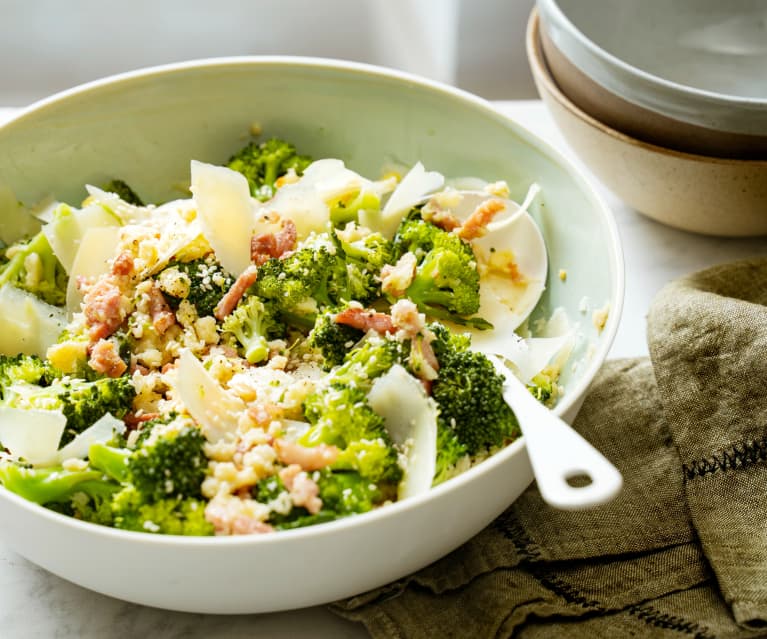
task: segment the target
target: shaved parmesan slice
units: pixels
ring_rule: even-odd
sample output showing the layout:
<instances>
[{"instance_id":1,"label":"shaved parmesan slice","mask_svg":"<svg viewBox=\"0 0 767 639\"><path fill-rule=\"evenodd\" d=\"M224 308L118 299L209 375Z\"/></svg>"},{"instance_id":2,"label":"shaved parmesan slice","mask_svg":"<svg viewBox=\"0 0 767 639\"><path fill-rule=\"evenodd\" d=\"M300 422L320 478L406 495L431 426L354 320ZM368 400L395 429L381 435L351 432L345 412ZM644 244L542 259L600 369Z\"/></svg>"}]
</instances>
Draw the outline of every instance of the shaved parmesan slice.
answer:
<instances>
[{"instance_id":1,"label":"shaved parmesan slice","mask_svg":"<svg viewBox=\"0 0 767 639\"><path fill-rule=\"evenodd\" d=\"M126 223L143 220L149 217L153 214L153 207L149 206L137 206L124 201L117 194L105 191L92 185L86 185L86 189L89 194L89 203L97 204L119 218L122 223Z\"/></svg>"},{"instance_id":2,"label":"shaved parmesan slice","mask_svg":"<svg viewBox=\"0 0 767 639\"><path fill-rule=\"evenodd\" d=\"M204 234L203 227L197 219L188 222L184 216L185 211L194 203L190 200L177 200L157 208L154 215L163 220L160 228L161 236L161 241L157 246L158 251L156 260L150 264L142 276L147 276L159 272L172 260L187 247Z\"/></svg>"},{"instance_id":3,"label":"shaved parmesan slice","mask_svg":"<svg viewBox=\"0 0 767 639\"><path fill-rule=\"evenodd\" d=\"M120 227L120 221L116 216L97 204L90 205L82 209L72 209L64 204L59 206L51 221L43 226L42 229L54 253L68 274L72 274L72 268L83 238L89 230L102 227Z\"/></svg>"},{"instance_id":4,"label":"shaved parmesan slice","mask_svg":"<svg viewBox=\"0 0 767 639\"><path fill-rule=\"evenodd\" d=\"M208 373L202 363L186 348L179 358L177 381L177 390L180 398L193 418L198 422L207 440L213 443L217 442L236 432L240 413L245 409L244 402L226 392Z\"/></svg>"},{"instance_id":5,"label":"shaved parmesan slice","mask_svg":"<svg viewBox=\"0 0 767 639\"><path fill-rule=\"evenodd\" d=\"M233 275L237 276L245 270L251 263L250 241L255 227L254 209L247 180L242 174L225 167L191 161L191 189L203 227L203 232L222 266Z\"/></svg>"},{"instance_id":6,"label":"shaved parmesan slice","mask_svg":"<svg viewBox=\"0 0 767 639\"><path fill-rule=\"evenodd\" d=\"M490 355L497 355L514 364L518 377L526 383L549 364L555 356L568 356L575 342L575 329L571 328L563 309L554 312L543 337L522 337L516 332L516 328L525 318L510 309L500 301L492 290L483 287L480 291L481 301L479 315L492 323L495 329L490 330L481 330L449 324L453 331L470 333L472 349Z\"/></svg>"},{"instance_id":7,"label":"shaved parmesan slice","mask_svg":"<svg viewBox=\"0 0 767 639\"><path fill-rule=\"evenodd\" d=\"M426 195L439 189L444 183L444 176L436 171L427 172L421 162L417 162L404 177L387 201L382 211L361 211L359 215L360 224L373 230L380 232L387 238L392 238L400 222L406 213L415 205L421 202Z\"/></svg>"},{"instance_id":8,"label":"shaved parmesan slice","mask_svg":"<svg viewBox=\"0 0 767 639\"><path fill-rule=\"evenodd\" d=\"M85 232L80 241L77 253L73 260L67 290L67 310L70 315L79 311L83 297L77 286L78 278L96 278L110 271L109 260L114 259L120 238L120 227L116 226L93 227Z\"/></svg>"},{"instance_id":9,"label":"shaved parmesan slice","mask_svg":"<svg viewBox=\"0 0 767 639\"><path fill-rule=\"evenodd\" d=\"M497 355L512 363L519 378L524 382L528 382L555 358L566 358L569 354L575 341L575 330L571 329L561 335L549 337L536 337L522 338L512 329L501 323L497 323L493 320L496 329L487 331L471 330L472 349L491 355Z\"/></svg>"},{"instance_id":10,"label":"shaved parmesan slice","mask_svg":"<svg viewBox=\"0 0 767 639\"><path fill-rule=\"evenodd\" d=\"M125 431L125 425L123 421L116 418L110 414L106 413L92 425L80 433L71 441L56 453L55 458L58 463L62 463L66 460L75 458L79 459L83 459L87 457L90 446L94 443L105 443L112 439L114 433L121 433Z\"/></svg>"},{"instance_id":11,"label":"shaved parmesan slice","mask_svg":"<svg viewBox=\"0 0 767 639\"><path fill-rule=\"evenodd\" d=\"M55 463L58 446L66 424L66 417L59 411L53 411L33 409L22 409L0 406L0 441L15 459L23 459L34 465L50 465Z\"/></svg>"},{"instance_id":12,"label":"shaved parmesan slice","mask_svg":"<svg viewBox=\"0 0 767 639\"><path fill-rule=\"evenodd\" d=\"M420 383L400 365L395 365L386 373L375 380L369 393L368 400L373 410L384 418L386 427L393 441L404 453L406 461L404 476L398 488L398 498L403 499L427 492L431 487L436 469L437 441L437 408L435 402L427 397Z\"/></svg>"},{"instance_id":13,"label":"shaved parmesan slice","mask_svg":"<svg viewBox=\"0 0 767 639\"><path fill-rule=\"evenodd\" d=\"M48 304L29 293L7 284L0 287L0 306L3 310L0 320L0 354L15 355L19 353L34 354L45 358L48 347L56 342L66 323L66 314L59 308Z\"/></svg>"},{"instance_id":14,"label":"shaved parmesan slice","mask_svg":"<svg viewBox=\"0 0 767 639\"><path fill-rule=\"evenodd\" d=\"M298 241L303 240L313 232L318 233L325 231L330 220L330 203L337 201L345 196L359 192L362 188L368 188L373 184L355 172L345 167L344 162L338 159L329 158L316 161L308 166L299 180L291 184L287 184L280 188L272 199L265 205L264 210L273 211L292 220L296 226Z\"/></svg>"}]
</instances>

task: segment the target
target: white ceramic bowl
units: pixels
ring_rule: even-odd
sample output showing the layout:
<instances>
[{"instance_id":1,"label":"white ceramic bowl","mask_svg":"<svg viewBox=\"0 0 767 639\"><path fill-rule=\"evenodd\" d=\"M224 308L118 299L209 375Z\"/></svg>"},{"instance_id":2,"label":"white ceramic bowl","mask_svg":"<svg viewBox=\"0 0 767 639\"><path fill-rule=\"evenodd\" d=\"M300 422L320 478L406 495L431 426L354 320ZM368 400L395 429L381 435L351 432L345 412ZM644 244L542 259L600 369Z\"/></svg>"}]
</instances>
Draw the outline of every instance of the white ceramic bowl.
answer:
<instances>
[{"instance_id":1,"label":"white ceramic bowl","mask_svg":"<svg viewBox=\"0 0 767 639\"><path fill-rule=\"evenodd\" d=\"M236 58L180 64L114 77L66 92L34 105L0 129L0 177L26 202L51 192L61 200L79 200L83 183L97 183L109 176L121 176L151 201L173 196L172 185L187 180L190 157L220 163L241 145L255 121L270 135L283 136L314 157L340 157L361 173L375 174L391 159L408 165L421 159L426 166L449 175L473 175L508 180L514 197L520 200L533 180L542 185L543 197L533 211L546 240L550 256L549 286L533 316L545 317L557 306L579 321L584 339L562 378L566 392L555 411L572 419L614 338L622 305L624 264L612 215L588 184L557 152L474 96L412 76L363 65L301 58ZM129 601L176 610L212 613L254 613L307 606L327 602L373 588L427 565L469 539L502 512L531 483L532 475L522 439L473 469L425 494L363 515L310 528L265 535L222 538L183 538L128 532L87 524L56 514L0 488L0 537L20 554L56 574L88 588ZM601 334L578 309L584 296L597 308L609 303L611 313ZM560 267L569 271L566 283L557 278Z\"/></svg>"},{"instance_id":2,"label":"white ceramic bowl","mask_svg":"<svg viewBox=\"0 0 767 639\"><path fill-rule=\"evenodd\" d=\"M767 75L764 71L767 61L767 5L749 0L734 0L724 3L713 0L626 0L617 3L603 0L537 0L543 29L559 51L586 76L616 96L632 104L682 122L723 132L767 137Z\"/></svg>"}]
</instances>

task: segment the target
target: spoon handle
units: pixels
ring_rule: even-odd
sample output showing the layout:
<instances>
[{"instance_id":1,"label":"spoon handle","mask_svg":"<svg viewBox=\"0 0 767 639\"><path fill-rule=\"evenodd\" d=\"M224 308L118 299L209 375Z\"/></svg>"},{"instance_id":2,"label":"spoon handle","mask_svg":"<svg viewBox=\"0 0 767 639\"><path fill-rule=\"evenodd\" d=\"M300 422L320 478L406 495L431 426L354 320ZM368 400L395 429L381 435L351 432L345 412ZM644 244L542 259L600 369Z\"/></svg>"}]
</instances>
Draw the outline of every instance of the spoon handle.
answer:
<instances>
[{"instance_id":1,"label":"spoon handle","mask_svg":"<svg viewBox=\"0 0 767 639\"><path fill-rule=\"evenodd\" d=\"M516 378L498 359L492 358L499 372L505 376L504 398L517 417L524 437L527 451L539 490L544 500L554 507L567 510L587 508L606 503L616 496L622 486L622 476L615 466L569 425L558 417L533 397L521 381ZM591 480L587 485L571 485L567 480L584 476Z\"/></svg>"}]
</instances>

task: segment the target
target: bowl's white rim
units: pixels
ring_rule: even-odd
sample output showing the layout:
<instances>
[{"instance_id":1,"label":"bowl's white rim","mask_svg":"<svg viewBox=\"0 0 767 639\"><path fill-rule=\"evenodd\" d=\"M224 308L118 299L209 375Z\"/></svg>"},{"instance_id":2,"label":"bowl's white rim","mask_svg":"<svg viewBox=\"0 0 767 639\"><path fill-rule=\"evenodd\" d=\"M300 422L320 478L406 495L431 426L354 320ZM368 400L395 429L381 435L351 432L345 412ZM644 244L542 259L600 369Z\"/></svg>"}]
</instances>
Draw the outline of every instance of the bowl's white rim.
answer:
<instances>
[{"instance_id":1,"label":"bowl's white rim","mask_svg":"<svg viewBox=\"0 0 767 639\"><path fill-rule=\"evenodd\" d=\"M224 66L264 66L277 65L327 68L408 82L458 101L470 104L487 116L510 128L529 145L538 149L573 178L600 216L608 236L608 259L611 271L610 310L598 347L594 350L577 383L553 410L559 417L582 398L605 359L617 332L624 302L625 277L623 252L616 222L611 210L602 197L574 164L551 145L496 109L486 100L463 90L409 73L368 64L325 58L293 56L236 56L194 60L145 68L109 76L62 91L40 100L23 109L0 127L5 129L33 114L54 106L61 101L123 82L189 69ZM66 525L90 534L106 535L117 540L175 546L181 545L192 547L211 544L232 546L283 543L302 538L331 534L340 529L374 524L378 519L420 507L423 502L443 494L504 462L524 448L524 436L465 472L421 495L385 506L370 512L304 528L281 531L277 534L232 536L198 537L156 534L122 530L81 521L52 511L19 496L0 486L0 496L10 500L20 507L37 513L56 525Z\"/></svg>"},{"instance_id":2,"label":"bowl's white rim","mask_svg":"<svg viewBox=\"0 0 767 639\"><path fill-rule=\"evenodd\" d=\"M572 37L592 55L608 67L615 67L632 78L641 81L647 86L668 90L693 104L700 105L700 100L712 103L718 107L727 109L742 108L750 111L761 110L767 111L767 99L764 99L720 93L678 83L646 71L630 64L604 49L586 36L563 11L555 0L536 0L541 15ZM629 82L612 77L624 89L631 95L631 100L653 111L659 111L654 103L644 98L641 92L633 91ZM605 84L605 79L591 73L595 69L580 69L608 90L613 90Z\"/></svg>"}]
</instances>

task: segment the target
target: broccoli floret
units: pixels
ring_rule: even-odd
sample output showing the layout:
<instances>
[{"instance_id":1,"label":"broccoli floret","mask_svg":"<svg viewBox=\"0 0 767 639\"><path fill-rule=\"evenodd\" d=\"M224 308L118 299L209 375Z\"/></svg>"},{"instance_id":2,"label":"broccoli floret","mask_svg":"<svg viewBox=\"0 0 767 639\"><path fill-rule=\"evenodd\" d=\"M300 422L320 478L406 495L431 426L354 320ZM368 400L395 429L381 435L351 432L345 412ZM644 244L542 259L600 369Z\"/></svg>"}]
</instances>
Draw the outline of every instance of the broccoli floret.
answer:
<instances>
[{"instance_id":1,"label":"broccoli floret","mask_svg":"<svg viewBox=\"0 0 767 639\"><path fill-rule=\"evenodd\" d=\"M423 314L434 318L472 325L478 328L491 328L490 324L480 318L468 317L478 311L480 302L477 263L470 244L434 225L422 219L418 210L414 209L402 222L394 239L395 254L398 258L409 251L416 256L416 271L413 280L403 295L412 300Z\"/></svg>"},{"instance_id":2,"label":"broccoli floret","mask_svg":"<svg viewBox=\"0 0 767 639\"><path fill-rule=\"evenodd\" d=\"M325 468L314 475L319 491L319 496L322 501L322 509L312 516L305 508L292 506L288 513L272 511L269 521L277 529L289 529L331 521L338 518L369 511L384 501L384 494L377 486L358 472L350 471L335 471ZM259 481L253 491L254 497L259 501L266 504L273 503L286 489L278 474Z\"/></svg>"},{"instance_id":3,"label":"broccoli floret","mask_svg":"<svg viewBox=\"0 0 767 639\"><path fill-rule=\"evenodd\" d=\"M320 489L320 497L323 501L323 509L337 513L342 516L366 512L370 511L384 500L384 495L378 487L367 479L360 473L344 471L331 471L325 468L321 473L317 482Z\"/></svg>"},{"instance_id":4,"label":"broccoli floret","mask_svg":"<svg viewBox=\"0 0 767 639\"><path fill-rule=\"evenodd\" d=\"M234 283L234 279L216 260L212 253L202 258L186 262L174 262L158 274L156 279L170 307L176 311L182 301L186 300L196 308L199 317L212 316L217 305Z\"/></svg>"},{"instance_id":5,"label":"broccoli floret","mask_svg":"<svg viewBox=\"0 0 767 639\"><path fill-rule=\"evenodd\" d=\"M214 527L204 518L205 503L200 494L200 487L208 461L202 455L202 436L195 427L189 426L154 437L148 437L142 446L134 450L116 448L100 443L92 444L89 451L90 466L83 470L68 470L59 466L34 469L12 461L0 462L0 482L9 490L29 500L82 520L129 530L186 535L211 535Z\"/></svg>"},{"instance_id":6,"label":"broccoli floret","mask_svg":"<svg viewBox=\"0 0 767 639\"><path fill-rule=\"evenodd\" d=\"M66 506L65 513L78 519L106 526L112 526L114 522L113 497L122 489L119 484L103 479L98 480L91 480L80 483Z\"/></svg>"},{"instance_id":7,"label":"broccoli floret","mask_svg":"<svg viewBox=\"0 0 767 639\"><path fill-rule=\"evenodd\" d=\"M116 194L125 202L138 206L144 206L144 202L142 200L128 184L122 180L114 179L109 182L102 187L102 190Z\"/></svg>"},{"instance_id":8,"label":"broccoli floret","mask_svg":"<svg viewBox=\"0 0 767 639\"><path fill-rule=\"evenodd\" d=\"M433 322L427 325L427 329L434 337L430 344L435 355L440 362L457 352L469 351L471 345L471 338L469 333L461 333L453 332L444 325L438 322Z\"/></svg>"},{"instance_id":9,"label":"broccoli floret","mask_svg":"<svg viewBox=\"0 0 767 639\"><path fill-rule=\"evenodd\" d=\"M378 274L383 266L394 262L394 244L378 232L367 234L360 238L351 240L345 240L343 234L337 234L340 246L348 261L354 262Z\"/></svg>"},{"instance_id":10,"label":"broccoli floret","mask_svg":"<svg viewBox=\"0 0 767 639\"><path fill-rule=\"evenodd\" d=\"M134 531L187 536L205 536L212 535L214 531L213 525L205 519L205 501L193 498L171 497L148 503L135 487L128 486L114 496L112 503L114 526L121 529Z\"/></svg>"},{"instance_id":11,"label":"broccoli floret","mask_svg":"<svg viewBox=\"0 0 767 639\"><path fill-rule=\"evenodd\" d=\"M378 233L372 233L355 240L344 239L345 233L331 235L336 247L334 269L328 277L332 299L347 301L355 300L365 304L381 296L381 282L380 273L384 265L392 262L394 253L393 244Z\"/></svg>"},{"instance_id":12,"label":"broccoli floret","mask_svg":"<svg viewBox=\"0 0 767 639\"><path fill-rule=\"evenodd\" d=\"M263 299L273 301L285 323L308 332L314 324L318 311L334 304L329 292L328 280L336 262L336 257L332 254L330 245L319 242L314 245L305 246L281 259L273 258L259 267L258 278L253 288L256 294Z\"/></svg>"},{"instance_id":13,"label":"broccoli floret","mask_svg":"<svg viewBox=\"0 0 767 639\"><path fill-rule=\"evenodd\" d=\"M260 143L252 142L230 158L227 167L244 175L247 179L253 196L261 200L267 200L274 195L276 180L287 173L291 168L300 176L312 161L311 157L298 154L294 145L279 139L274 138Z\"/></svg>"},{"instance_id":14,"label":"broccoli floret","mask_svg":"<svg viewBox=\"0 0 767 639\"><path fill-rule=\"evenodd\" d=\"M276 304L270 301L265 302L255 296L245 296L239 303L233 312L224 319L221 329L225 336L230 336L239 343L241 354L252 364L258 363L266 359L269 353L268 341L284 336L285 327L280 319Z\"/></svg>"},{"instance_id":15,"label":"broccoli floret","mask_svg":"<svg viewBox=\"0 0 767 639\"><path fill-rule=\"evenodd\" d=\"M205 476L207 467L207 459L203 451L205 439L200 429L192 425L188 425L178 432L153 439L151 435L143 445L134 452L128 463L131 482L142 495L150 496L156 501L164 498L177 497L201 497L200 487Z\"/></svg>"},{"instance_id":16,"label":"broccoli floret","mask_svg":"<svg viewBox=\"0 0 767 639\"><path fill-rule=\"evenodd\" d=\"M48 240L44 234L40 232L29 240L16 243L5 249L6 262L0 268L0 286L9 284L33 294L47 303L57 306L65 305L68 276L65 270L53 252Z\"/></svg>"},{"instance_id":17,"label":"broccoli floret","mask_svg":"<svg viewBox=\"0 0 767 639\"><path fill-rule=\"evenodd\" d=\"M177 418L168 423L157 420L144 438L135 449L118 448L100 443L91 444L89 455L91 465L117 481L131 484L147 503L173 498L201 497L201 485L207 471L207 459L203 450L205 439L198 427L186 421Z\"/></svg>"},{"instance_id":18,"label":"broccoli floret","mask_svg":"<svg viewBox=\"0 0 767 639\"><path fill-rule=\"evenodd\" d=\"M556 396L557 387L553 377L548 372L544 370L533 377L527 385L528 389L538 401L546 405L552 404Z\"/></svg>"},{"instance_id":19,"label":"broccoli floret","mask_svg":"<svg viewBox=\"0 0 767 639\"><path fill-rule=\"evenodd\" d=\"M123 487L112 500L114 526L123 529L167 534L198 535L212 535L213 527L204 518L205 503L201 494L201 486L207 470L207 460L203 450L204 438L200 430L190 422L172 415L165 420L154 420L145 424L134 449L99 443L92 444L89 449L90 466Z\"/></svg>"},{"instance_id":20,"label":"broccoli floret","mask_svg":"<svg viewBox=\"0 0 767 639\"><path fill-rule=\"evenodd\" d=\"M314 326L308 337L308 345L318 351L323 359L323 368L327 371L341 364L350 350L364 335L363 331L344 324L340 324L335 321L335 313L330 312L318 315Z\"/></svg>"},{"instance_id":21,"label":"broccoli floret","mask_svg":"<svg viewBox=\"0 0 767 639\"><path fill-rule=\"evenodd\" d=\"M262 299L274 301L283 321L288 325L307 333L312 329L319 314L336 308L354 299L364 304L380 296L380 283L378 275L383 262L390 254L391 249L384 239L373 237L367 245L363 244L351 248L353 255L347 256L340 240L333 235L324 233L312 236L301 244L297 250L282 258L272 258L259 267L258 279L253 287L253 292Z\"/></svg>"},{"instance_id":22,"label":"broccoli floret","mask_svg":"<svg viewBox=\"0 0 767 639\"><path fill-rule=\"evenodd\" d=\"M376 211L380 209L381 200L379 195L373 191L363 187L358 191L354 191L335 201L330 204L330 221L335 226L339 226L358 221L358 215L361 210L372 210Z\"/></svg>"},{"instance_id":23,"label":"broccoli floret","mask_svg":"<svg viewBox=\"0 0 767 639\"><path fill-rule=\"evenodd\" d=\"M38 356L20 354L14 356L0 355L0 397L4 397L4 389L14 383L21 382L43 386L50 384L58 375L50 366L50 365Z\"/></svg>"},{"instance_id":24,"label":"broccoli floret","mask_svg":"<svg viewBox=\"0 0 767 639\"><path fill-rule=\"evenodd\" d=\"M439 375L432 385L432 396L439 406L438 427L449 428L454 432L459 443L472 455L484 450L499 446L520 435L518 423L513 412L504 401L502 394L503 380L485 354L473 351L457 351L449 354L445 352L439 362Z\"/></svg>"},{"instance_id":25,"label":"broccoli floret","mask_svg":"<svg viewBox=\"0 0 767 639\"><path fill-rule=\"evenodd\" d=\"M92 381L82 379L65 377L56 379L46 386L21 381L12 383L3 387L2 405L18 408L53 410L60 410L66 418L66 425L59 445L64 445L107 413L119 419L129 411L136 393L130 377L124 376L116 378L103 378Z\"/></svg>"},{"instance_id":26,"label":"broccoli floret","mask_svg":"<svg viewBox=\"0 0 767 639\"><path fill-rule=\"evenodd\" d=\"M385 373L395 364L405 364L410 351L408 344L392 338L380 337L371 337L348 353L342 365L334 371L329 378L330 382L338 385L359 388L367 392L376 378Z\"/></svg>"},{"instance_id":27,"label":"broccoli floret","mask_svg":"<svg viewBox=\"0 0 767 639\"><path fill-rule=\"evenodd\" d=\"M470 315L477 312L479 308L479 278L475 266L464 261L458 254L440 249L434 249L427 253L418 266L412 282L404 294L418 306L421 312L433 317L449 318L445 311L451 314Z\"/></svg>"},{"instance_id":28,"label":"broccoli floret","mask_svg":"<svg viewBox=\"0 0 767 639\"><path fill-rule=\"evenodd\" d=\"M458 466L462 459L466 457L467 453L466 447L459 441L455 432L444 420L438 419L436 469L433 482L433 486L445 481L455 475L458 471Z\"/></svg>"},{"instance_id":29,"label":"broccoli floret","mask_svg":"<svg viewBox=\"0 0 767 639\"><path fill-rule=\"evenodd\" d=\"M360 388L332 384L307 396L304 405L304 415L312 425L299 441L302 445L313 446L323 443L336 446L342 451L332 467L341 469L354 470L373 483L385 482L397 485L403 473L398 463L398 457L385 426L383 418L372 410L367 401L366 392Z\"/></svg>"}]
</instances>

